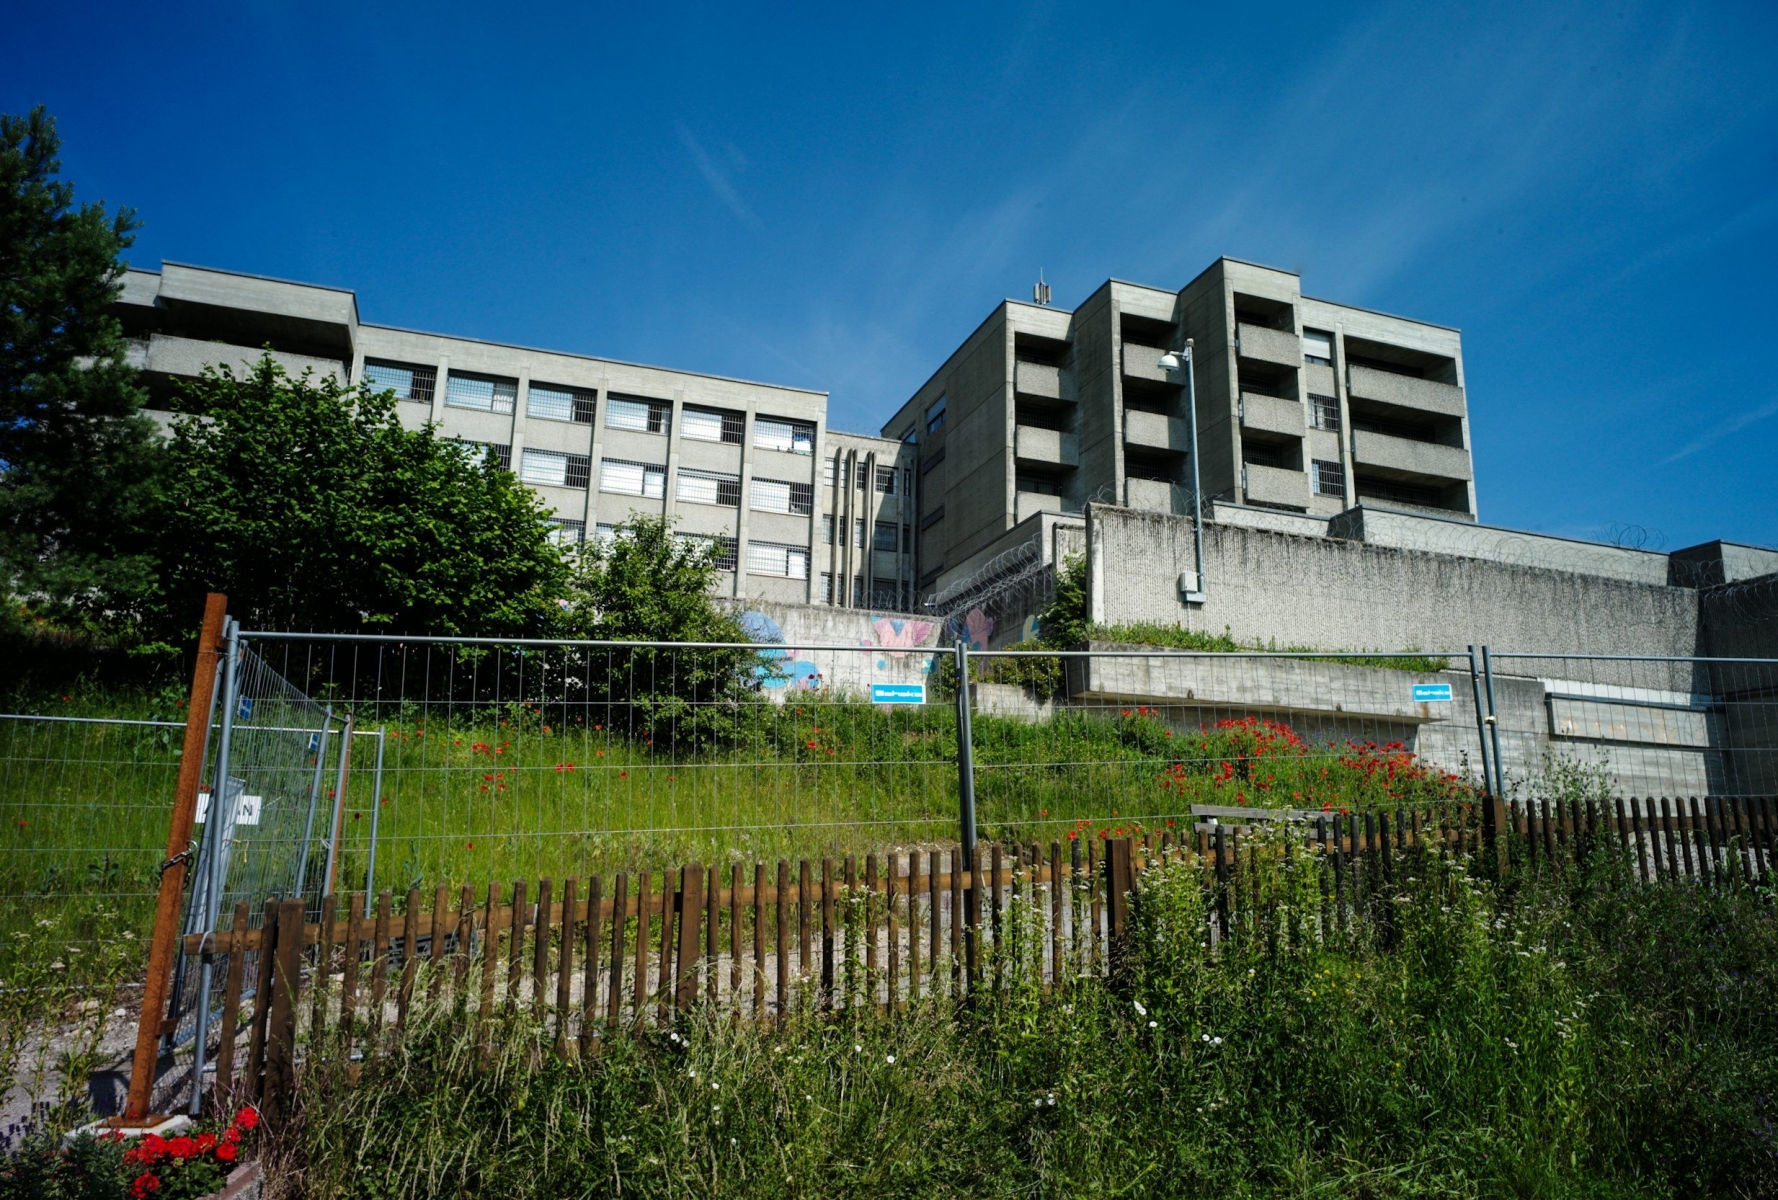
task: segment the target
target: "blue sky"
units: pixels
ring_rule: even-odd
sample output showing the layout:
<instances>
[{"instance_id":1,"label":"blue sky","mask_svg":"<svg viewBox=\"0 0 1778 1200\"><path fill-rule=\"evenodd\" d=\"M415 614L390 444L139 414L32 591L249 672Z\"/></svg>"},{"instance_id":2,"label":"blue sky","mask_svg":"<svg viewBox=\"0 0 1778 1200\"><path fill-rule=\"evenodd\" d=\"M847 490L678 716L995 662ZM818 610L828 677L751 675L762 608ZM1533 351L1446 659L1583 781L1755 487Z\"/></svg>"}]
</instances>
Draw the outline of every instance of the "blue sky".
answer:
<instances>
[{"instance_id":1,"label":"blue sky","mask_svg":"<svg viewBox=\"0 0 1778 1200\"><path fill-rule=\"evenodd\" d=\"M834 425L873 431L1003 296L1025 297L1041 267L1060 305L1075 304L1109 276L1176 289L1221 253L1300 271L1306 293L1462 328L1481 513L1486 522L1588 537L1635 525L1670 549L1715 537L1778 544L1778 6L1657 4L1269 6L784 7L246 4L21 6L0 49L0 111L45 102L61 121L66 172L85 197L136 206L144 223L134 261L172 259L356 288L364 319L831 390Z\"/></svg>"}]
</instances>

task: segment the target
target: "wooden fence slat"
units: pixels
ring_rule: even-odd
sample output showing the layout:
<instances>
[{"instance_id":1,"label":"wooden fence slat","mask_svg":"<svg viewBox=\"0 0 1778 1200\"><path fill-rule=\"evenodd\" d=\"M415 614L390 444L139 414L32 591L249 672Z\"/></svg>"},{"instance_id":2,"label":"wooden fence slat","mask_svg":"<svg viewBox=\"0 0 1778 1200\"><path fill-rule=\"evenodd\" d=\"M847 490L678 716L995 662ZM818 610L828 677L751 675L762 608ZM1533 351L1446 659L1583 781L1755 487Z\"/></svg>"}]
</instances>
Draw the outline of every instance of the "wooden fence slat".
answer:
<instances>
[{"instance_id":1,"label":"wooden fence slat","mask_svg":"<svg viewBox=\"0 0 1778 1200\"><path fill-rule=\"evenodd\" d=\"M528 902L528 881L521 878L513 881L511 916L508 925L509 936L507 950L505 1003L509 1014L517 1015L521 1001L524 955L525 932L531 918L531 910Z\"/></svg>"},{"instance_id":2,"label":"wooden fence slat","mask_svg":"<svg viewBox=\"0 0 1778 1200\"><path fill-rule=\"evenodd\" d=\"M949 949L951 962L950 979L950 994L954 997L960 995L966 985L966 957L963 946L966 906L964 898L964 874L961 863L961 843L957 848L950 851L949 874L951 896Z\"/></svg>"},{"instance_id":3,"label":"wooden fence slat","mask_svg":"<svg viewBox=\"0 0 1778 1200\"><path fill-rule=\"evenodd\" d=\"M490 881L484 910L479 1007L478 1046L485 1062L492 1045L492 1020L495 998L496 973L500 947L499 935L500 885L497 881Z\"/></svg>"},{"instance_id":4,"label":"wooden fence slat","mask_svg":"<svg viewBox=\"0 0 1778 1200\"><path fill-rule=\"evenodd\" d=\"M298 1017L303 923L303 901L286 899L277 905L277 937L273 955L272 996L266 1031L264 1083L258 1105L269 1123L277 1125L290 1104L294 1090L296 1027Z\"/></svg>"},{"instance_id":5,"label":"wooden fence slat","mask_svg":"<svg viewBox=\"0 0 1778 1200\"><path fill-rule=\"evenodd\" d=\"M628 883L627 872L617 872L613 887L607 1011L607 1026L614 1031L618 1029L622 1017L623 975L625 959L625 939L627 923Z\"/></svg>"},{"instance_id":6,"label":"wooden fence slat","mask_svg":"<svg viewBox=\"0 0 1778 1200\"><path fill-rule=\"evenodd\" d=\"M275 898L266 900L262 915L262 939L258 949L253 1012L251 1022L246 1081L248 1099L256 1103L263 1095L263 1082L266 1029L271 1000L273 964L279 915L279 901Z\"/></svg>"},{"instance_id":7,"label":"wooden fence slat","mask_svg":"<svg viewBox=\"0 0 1778 1200\"><path fill-rule=\"evenodd\" d=\"M561 935L556 976L556 990L555 1003L556 1015L555 1046L558 1057L567 1059L569 1051L569 1035L572 1017L572 976L576 942L576 925L575 914L578 898L578 878L570 877L563 881Z\"/></svg>"},{"instance_id":8,"label":"wooden fence slat","mask_svg":"<svg viewBox=\"0 0 1778 1200\"><path fill-rule=\"evenodd\" d=\"M589 878L587 901L583 926L584 946L579 1053L583 1060L592 1056L598 1050L599 1024L598 1016L602 1000L599 977L602 960L600 953L600 930L603 905L601 875L595 874Z\"/></svg>"},{"instance_id":9,"label":"wooden fence slat","mask_svg":"<svg viewBox=\"0 0 1778 1200\"><path fill-rule=\"evenodd\" d=\"M697 1000L697 970L699 955L700 916L704 906L705 870L697 864L688 864L681 871L681 900L679 908L679 939L675 999L677 1008L682 1011L689 1010Z\"/></svg>"},{"instance_id":10,"label":"wooden fence slat","mask_svg":"<svg viewBox=\"0 0 1778 1200\"><path fill-rule=\"evenodd\" d=\"M468 1000L466 986L474 936L475 918L474 890L471 884L464 884L460 890L455 949L453 953L453 974L456 993L466 1006Z\"/></svg>"},{"instance_id":11,"label":"wooden fence slat","mask_svg":"<svg viewBox=\"0 0 1778 1200\"><path fill-rule=\"evenodd\" d=\"M678 872L664 872L662 882L662 928L660 933L657 1016L663 1026L670 1022L676 1000L678 975L674 967L675 931L682 937L688 914L684 910L686 895L686 869L682 866ZM696 920L694 907L691 919Z\"/></svg>"},{"instance_id":12,"label":"wooden fence slat","mask_svg":"<svg viewBox=\"0 0 1778 1200\"><path fill-rule=\"evenodd\" d=\"M1003 951L1002 907L1000 893L1000 882L1003 870L1003 846L997 841L990 845L990 870L983 893L988 909L988 917L990 925L991 955L988 960L993 966L995 984L1000 986L1005 967Z\"/></svg>"},{"instance_id":13,"label":"wooden fence slat","mask_svg":"<svg viewBox=\"0 0 1778 1200\"><path fill-rule=\"evenodd\" d=\"M311 1000L311 1043L318 1049L322 1044L326 1029L327 1003L331 990L331 979L334 920L337 899L331 894L322 898L318 935L317 951Z\"/></svg>"},{"instance_id":14,"label":"wooden fence slat","mask_svg":"<svg viewBox=\"0 0 1778 1200\"><path fill-rule=\"evenodd\" d=\"M743 973L743 908L741 904L743 885L742 866L738 861L731 865L731 881L729 911L730 917L730 991L731 1001L737 1013L741 1012Z\"/></svg>"},{"instance_id":15,"label":"wooden fence slat","mask_svg":"<svg viewBox=\"0 0 1778 1200\"><path fill-rule=\"evenodd\" d=\"M441 883L435 888L430 924L430 949L429 960L432 968L429 995L435 1001L442 993L445 973L443 969L446 953L445 943L448 924L448 893L446 885Z\"/></svg>"},{"instance_id":16,"label":"wooden fence slat","mask_svg":"<svg viewBox=\"0 0 1778 1200\"><path fill-rule=\"evenodd\" d=\"M543 1020L548 1006L547 981L551 941L552 881L547 878L539 879L533 930L531 979L532 987L532 1014L534 1019Z\"/></svg>"},{"instance_id":17,"label":"wooden fence slat","mask_svg":"<svg viewBox=\"0 0 1778 1200\"><path fill-rule=\"evenodd\" d=\"M822 861L821 905L821 981L820 986L821 1008L831 1010L834 1004L835 948L834 905L835 876L833 860L825 857Z\"/></svg>"},{"instance_id":18,"label":"wooden fence slat","mask_svg":"<svg viewBox=\"0 0 1778 1200\"><path fill-rule=\"evenodd\" d=\"M875 1007L878 990L879 959L877 929L878 912L879 868L878 856L874 852L867 855L865 891L863 895L863 918L861 925L865 942L865 966L864 989L867 1007Z\"/></svg>"},{"instance_id":19,"label":"wooden fence slat","mask_svg":"<svg viewBox=\"0 0 1778 1200\"><path fill-rule=\"evenodd\" d=\"M650 922L652 911L649 888L651 871L643 870L638 873L637 926L633 990L633 1019L638 1028L645 1023L647 1002L649 994L648 978L650 949Z\"/></svg>"},{"instance_id":20,"label":"wooden fence slat","mask_svg":"<svg viewBox=\"0 0 1778 1200\"><path fill-rule=\"evenodd\" d=\"M719 964L721 915L720 878L714 865L708 870L705 900L705 956L706 992L709 1002L714 1005L720 1000L720 971Z\"/></svg>"},{"instance_id":21,"label":"wooden fence slat","mask_svg":"<svg viewBox=\"0 0 1778 1200\"><path fill-rule=\"evenodd\" d=\"M887 860L888 869L886 878L887 1010L892 1015L900 1010L901 949L900 921L898 904L902 887L898 854L890 853ZM912 921L910 892L910 912L909 929L917 936L917 928Z\"/></svg>"},{"instance_id":22,"label":"wooden fence slat","mask_svg":"<svg viewBox=\"0 0 1778 1200\"><path fill-rule=\"evenodd\" d=\"M361 953L365 935L365 893L354 892L349 895L347 930L343 960L342 984L339 1020L339 1053L342 1061L350 1063L356 1031Z\"/></svg>"},{"instance_id":23,"label":"wooden fence slat","mask_svg":"<svg viewBox=\"0 0 1778 1200\"><path fill-rule=\"evenodd\" d=\"M776 967L776 1016L781 1020L788 1014L789 946L788 912L789 864L781 858L777 864L777 887L775 931Z\"/></svg>"},{"instance_id":24,"label":"wooden fence slat","mask_svg":"<svg viewBox=\"0 0 1778 1200\"><path fill-rule=\"evenodd\" d=\"M754 868L754 888L752 922L752 955L753 983L752 1013L756 1019L763 1019L765 1012L766 984L766 868L764 862L756 862Z\"/></svg>"},{"instance_id":25,"label":"wooden fence slat","mask_svg":"<svg viewBox=\"0 0 1778 1200\"><path fill-rule=\"evenodd\" d=\"M403 969L398 994L397 1030L405 1028L407 1014L410 1006L418 968L419 902L418 886L409 888L406 899L406 911L404 915Z\"/></svg>"},{"instance_id":26,"label":"wooden fence slat","mask_svg":"<svg viewBox=\"0 0 1778 1200\"><path fill-rule=\"evenodd\" d=\"M940 869L943 851L933 849L928 852L927 864L928 918L928 963L927 970L931 973L932 991L936 993L940 986L936 971L942 956L943 897L942 878Z\"/></svg>"},{"instance_id":27,"label":"wooden fence slat","mask_svg":"<svg viewBox=\"0 0 1778 1200\"><path fill-rule=\"evenodd\" d=\"M808 859L799 860L799 889L798 893L799 947L798 970L799 979L805 984L812 978L811 964L813 949L813 908L814 902L812 865Z\"/></svg>"},{"instance_id":28,"label":"wooden fence slat","mask_svg":"<svg viewBox=\"0 0 1778 1200\"><path fill-rule=\"evenodd\" d=\"M217 1055L214 1093L218 1110L227 1111L229 1098L234 1090L234 1062L238 1021L244 974L245 950L236 950L230 953L225 982L225 993L219 1025L219 1046ZM244 899L235 904L231 929L238 934L244 934L249 925L249 906Z\"/></svg>"},{"instance_id":29,"label":"wooden fence slat","mask_svg":"<svg viewBox=\"0 0 1778 1200\"><path fill-rule=\"evenodd\" d=\"M921 944L923 933L919 917L919 902L923 892L929 887L921 871L922 859L919 851L910 851L907 856L908 883L907 888L908 966L907 998L910 1006L918 1004L921 994Z\"/></svg>"},{"instance_id":30,"label":"wooden fence slat","mask_svg":"<svg viewBox=\"0 0 1778 1200\"><path fill-rule=\"evenodd\" d=\"M390 926L391 922L392 892L385 890L378 895L371 968L371 988L370 1039L366 1049L367 1057L380 1055L382 1047L382 1031L384 1025L391 940Z\"/></svg>"},{"instance_id":31,"label":"wooden fence slat","mask_svg":"<svg viewBox=\"0 0 1778 1200\"><path fill-rule=\"evenodd\" d=\"M1770 886L1770 872L1772 845L1771 799L1767 797L1754 797L1752 800L1756 873L1761 886Z\"/></svg>"}]
</instances>

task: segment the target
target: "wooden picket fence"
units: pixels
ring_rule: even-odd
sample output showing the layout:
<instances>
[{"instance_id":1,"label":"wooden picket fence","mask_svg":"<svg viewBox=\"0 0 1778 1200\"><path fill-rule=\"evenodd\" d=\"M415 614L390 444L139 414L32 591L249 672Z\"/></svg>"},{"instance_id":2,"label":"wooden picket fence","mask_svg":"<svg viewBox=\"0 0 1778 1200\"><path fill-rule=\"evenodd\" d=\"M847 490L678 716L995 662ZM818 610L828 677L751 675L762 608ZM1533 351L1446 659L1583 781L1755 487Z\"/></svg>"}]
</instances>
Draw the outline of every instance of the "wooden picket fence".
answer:
<instances>
[{"instance_id":1,"label":"wooden picket fence","mask_svg":"<svg viewBox=\"0 0 1778 1200\"><path fill-rule=\"evenodd\" d=\"M1145 869L1167 861L1197 867L1212 898L1209 937L1216 942L1258 928L1257 857L1291 838L1317 853L1322 910L1310 918L1323 932L1345 927L1396 874L1402 854L1457 856L1485 873L1561 871L1608 850L1645 882L1768 883L1778 817L1772 798L1701 801L1461 806L1358 814L1198 807L1182 826L1125 838L979 845L969 871L955 846L832 860L701 866L554 882L408 892L398 912L391 892L325 899L316 920L307 922L302 901L268 900L257 928L245 903L237 905L230 930L185 938L185 953L227 955L216 1067L217 1094L255 1099L274 1117L288 1102L301 1053L361 1064L390 1052L417 1003L451 996L489 1032L497 1012L527 1011L552 1031L557 1054L585 1057L618 1032L665 1023L702 1002L754 1019L867 1005L892 1015L934 993L959 996L1021 980L1046 986L1117 970L1126 933L1126 906Z\"/></svg>"}]
</instances>

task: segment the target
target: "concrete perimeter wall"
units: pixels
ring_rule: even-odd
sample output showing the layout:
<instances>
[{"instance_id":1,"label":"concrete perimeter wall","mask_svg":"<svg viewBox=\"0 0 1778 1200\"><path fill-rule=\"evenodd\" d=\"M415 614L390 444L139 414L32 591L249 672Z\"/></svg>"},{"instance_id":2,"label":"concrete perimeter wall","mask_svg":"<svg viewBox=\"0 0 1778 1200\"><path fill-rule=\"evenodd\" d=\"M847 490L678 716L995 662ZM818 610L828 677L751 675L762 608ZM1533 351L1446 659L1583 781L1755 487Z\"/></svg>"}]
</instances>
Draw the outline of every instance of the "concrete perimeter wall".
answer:
<instances>
[{"instance_id":1,"label":"concrete perimeter wall","mask_svg":"<svg viewBox=\"0 0 1778 1200\"><path fill-rule=\"evenodd\" d=\"M1231 635L1239 640L1327 649L1459 649L1471 643L1523 651L1691 656L1700 649L1697 594L1694 590L1463 556L1214 523L1205 524L1205 604L1188 606L1180 597L1179 575L1193 569L1194 535L1190 518L1092 504L1087 512L1093 617L1103 625L1150 622Z\"/></svg>"}]
</instances>

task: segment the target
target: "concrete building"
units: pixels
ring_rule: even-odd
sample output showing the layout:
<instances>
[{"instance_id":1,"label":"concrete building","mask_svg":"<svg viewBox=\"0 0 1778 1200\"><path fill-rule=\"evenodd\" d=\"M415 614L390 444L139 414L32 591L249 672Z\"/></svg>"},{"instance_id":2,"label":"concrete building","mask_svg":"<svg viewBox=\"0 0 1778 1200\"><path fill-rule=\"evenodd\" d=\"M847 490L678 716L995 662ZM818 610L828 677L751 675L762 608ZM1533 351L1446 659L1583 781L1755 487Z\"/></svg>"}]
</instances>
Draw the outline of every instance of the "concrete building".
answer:
<instances>
[{"instance_id":1,"label":"concrete building","mask_svg":"<svg viewBox=\"0 0 1778 1200\"><path fill-rule=\"evenodd\" d=\"M1465 521L1477 519L1460 335L1450 328L1305 297L1296 274L1223 258L1178 292L1109 280L1074 310L1004 301L881 429L885 436L917 446L919 509L915 573L922 590L939 589L969 573L1011 531L1038 513L1079 513L1094 500L1151 512L1190 513L1193 477L1186 373L1161 366L1162 355L1193 344L1202 496L1214 500L1325 519L1363 503Z\"/></svg>"},{"instance_id":2,"label":"concrete building","mask_svg":"<svg viewBox=\"0 0 1778 1200\"><path fill-rule=\"evenodd\" d=\"M680 535L717 542L723 595L788 603L908 607L914 588L910 543L912 449L878 437L829 430L826 393L361 322L354 292L166 262L161 271L129 270L117 309L156 410L176 408L179 383L218 363L242 372L266 350L293 375L308 371L395 392L404 425L435 424L443 436L486 447L545 500L564 544L609 534L633 512L672 516Z\"/></svg>"}]
</instances>

